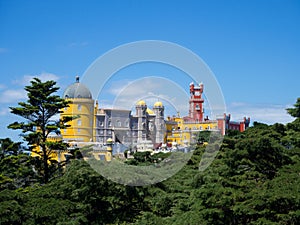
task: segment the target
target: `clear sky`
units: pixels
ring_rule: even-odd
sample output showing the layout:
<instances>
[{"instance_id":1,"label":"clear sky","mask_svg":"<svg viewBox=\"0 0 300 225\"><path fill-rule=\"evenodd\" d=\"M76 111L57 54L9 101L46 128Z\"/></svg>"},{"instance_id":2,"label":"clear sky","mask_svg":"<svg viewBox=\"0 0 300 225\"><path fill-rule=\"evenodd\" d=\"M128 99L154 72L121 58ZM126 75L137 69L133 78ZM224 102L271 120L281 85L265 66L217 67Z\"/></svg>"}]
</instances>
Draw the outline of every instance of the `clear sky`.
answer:
<instances>
[{"instance_id":1,"label":"clear sky","mask_svg":"<svg viewBox=\"0 0 300 225\"><path fill-rule=\"evenodd\" d=\"M92 62L107 51L120 45L135 41L146 40L162 40L176 43L189 49L201 57L214 73L222 89L227 107L227 112L232 114L233 119L239 120L244 116L250 116L252 121L258 121L271 124L278 121L284 123L293 120L286 113L285 108L292 106L300 95L299 89L300 73L300 1L279 0L225 1L153 1L70 1L31 1L0 0L0 138L7 137L16 139L18 132L7 130L6 126L18 118L9 113L8 106L16 106L17 102L25 100L24 86L33 75L46 79L55 79L62 90L73 81L76 75L82 76ZM124 78L124 83L136 78L128 76ZM106 104L110 99L99 99L100 103ZM187 85L190 80L184 79L181 84ZM112 95L114 86L109 86ZM118 82L123 83L119 77Z\"/></svg>"}]
</instances>

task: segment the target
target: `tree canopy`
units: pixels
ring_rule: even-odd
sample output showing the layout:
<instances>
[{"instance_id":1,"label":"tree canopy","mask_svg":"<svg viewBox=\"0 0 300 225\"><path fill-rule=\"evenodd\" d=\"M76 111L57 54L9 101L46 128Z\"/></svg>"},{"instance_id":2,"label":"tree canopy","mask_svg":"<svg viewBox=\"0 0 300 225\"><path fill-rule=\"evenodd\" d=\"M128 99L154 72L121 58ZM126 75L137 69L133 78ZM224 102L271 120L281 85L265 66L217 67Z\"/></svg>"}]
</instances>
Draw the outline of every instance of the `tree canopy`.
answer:
<instances>
[{"instance_id":1,"label":"tree canopy","mask_svg":"<svg viewBox=\"0 0 300 225\"><path fill-rule=\"evenodd\" d=\"M1 173L0 186L0 224L107 224L150 224L177 225L193 224L299 224L300 218L300 194L299 190L300 176L300 125L298 117L294 121L285 125L278 123L271 125L256 122L244 132L230 132L225 136L215 160L205 171L199 171L199 164L207 146L203 145L198 145L188 163L175 175L159 183L142 187L134 187L117 184L101 176L82 159L72 159L67 166L63 175L43 185L37 185L33 183L24 184L20 178L29 176L34 177L26 168L31 168L30 160L19 163L18 158L21 154L7 154L0 162ZM141 166L155 164L158 159L163 160L168 154L151 155L147 153L139 153L134 155L134 159L126 159L129 165ZM207 132L198 137L203 141L207 136Z\"/></svg>"},{"instance_id":2,"label":"tree canopy","mask_svg":"<svg viewBox=\"0 0 300 225\"><path fill-rule=\"evenodd\" d=\"M66 149L67 145L61 141L52 142L48 140L48 137L51 133L60 134L60 130L67 127L66 123L74 118L70 117L65 117L61 119L54 119L54 116L59 114L63 108L68 107L69 102L55 94L59 89L56 85L55 81L50 81L42 82L39 78L35 78L31 81L31 85L25 87L25 91L27 92L27 102L19 102L17 107L10 107L11 113L23 117L26 121L17 121L9 125L8 128L15 129L20 129L22 132L22 136L30 147L31 151L33 151L41 157L42 161L41 171L43 175L44 183L49 181L51 171L48 163L51 162L51 151L56 150Z\"/></svg>"}]
</instances>

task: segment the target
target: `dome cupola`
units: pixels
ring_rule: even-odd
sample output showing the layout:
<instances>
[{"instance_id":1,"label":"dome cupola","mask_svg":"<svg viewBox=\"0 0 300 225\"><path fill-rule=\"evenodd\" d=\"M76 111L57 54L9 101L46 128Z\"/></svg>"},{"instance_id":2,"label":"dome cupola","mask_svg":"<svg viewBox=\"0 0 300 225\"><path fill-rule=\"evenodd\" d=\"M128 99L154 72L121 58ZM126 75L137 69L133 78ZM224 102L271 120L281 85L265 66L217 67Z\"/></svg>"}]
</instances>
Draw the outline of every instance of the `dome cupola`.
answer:
<instances>
[{"instance_id":1,"label":"dome cupola","mask_svg":"<svg viewBox=\"0 0 300 225\"><path fill-rule=\"evenodd\" d=\"M63 98L83 98L92 99L92 95L89 89L83 84L79 82L79 76L76 76L76 82L72 84L67 87L63 94Z\"/></svg>"},{"instance_id":2,"label":"dome cupola","mask_svg":"<svg viewBox=\"0 0 300 225\"><path fill-rule=\"evenodd\" d=\"M161 101L157 101L156 103L155 101L154 107L163 107L163 103Z\"/></svg>"}]
</instances>

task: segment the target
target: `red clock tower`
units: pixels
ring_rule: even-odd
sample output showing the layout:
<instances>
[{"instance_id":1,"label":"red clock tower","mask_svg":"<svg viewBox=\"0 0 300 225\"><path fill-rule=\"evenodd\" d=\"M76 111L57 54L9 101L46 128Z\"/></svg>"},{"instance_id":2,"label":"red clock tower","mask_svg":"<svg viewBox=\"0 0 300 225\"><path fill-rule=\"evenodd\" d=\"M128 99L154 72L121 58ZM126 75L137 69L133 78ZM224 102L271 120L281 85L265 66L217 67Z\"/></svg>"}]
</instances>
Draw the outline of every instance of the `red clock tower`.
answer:
<instances>
[{"instance_id":1,"label":"red clock tower","mask_svg":"<svg viewBox=\"0 0 300 225\"><path fill-rule=\"evenodd\" d=\"M198 122L202 122L203 120L203 105L204 99L202 98L203 88L203 83L200 83L199 86L195 86L193 82L190 85L190 91L189 110L189 116L193 121Z\"/></svg>"}]
</instances>

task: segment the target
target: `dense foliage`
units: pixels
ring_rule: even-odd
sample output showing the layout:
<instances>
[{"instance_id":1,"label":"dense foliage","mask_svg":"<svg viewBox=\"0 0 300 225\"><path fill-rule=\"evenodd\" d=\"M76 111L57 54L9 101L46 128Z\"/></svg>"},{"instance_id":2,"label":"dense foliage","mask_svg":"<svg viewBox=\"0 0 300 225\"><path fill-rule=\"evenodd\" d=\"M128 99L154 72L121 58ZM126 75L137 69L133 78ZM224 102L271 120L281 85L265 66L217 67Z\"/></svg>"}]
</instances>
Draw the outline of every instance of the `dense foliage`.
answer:
<instances>
[{"instance_id":1,"label":"dense foliage","mask_svg":"<svg viewBox=\"0 0 300 225\"><path fill-rule=\"evenodd\" d=\"M52 133L59 134L60 130L69 126L67 122L71 121L74 117L66 117L55 120L53 117L59 114L63 108L68 107L69 102L55 94L59 89L56 85L56 81L50 81L42 82L39 78L35 78L31 81L31 85L26 86L25 90L27 93L27 102L19 102L17 107L10 107L12 113L21 117L26 120L21 122L17 121L9 125L8 128L21 130L23 139L28 143L30 150L40 157L42 163L39 168L39 171L43 178L44 183L48 182L53 172L58 165L51 157L52 150L63 150L67 148L67 145L61 141L49 141L48 138Z\"/></svg>"},{"instance_id":2,"label":"dense foliage","mask_svg":"<svg viewBox=\"0 0 300 225\"><path fill-rule=\"evenodd\" d=\"M85 161L76 159L72 160L65 170L64 175L53 180L45 185L39 185L38 181L30 184L18 185L18 179L35 176L29 172L31 167L30 156L23 163L16 163L16 157L25 157L20 154L7 154L1 158L0 224L165 224L295 224L299 224L300 218L300 193L299 189L300 179L300 118L296 110L292 110L295 120L291 123L285 125L281 124L268 125L256 122L243 133L231 132L226 135L216 158L210 166L204 171L199 171L199 163L206 146L199 146L187 164L174 176L160 183L154 185L142 187L133 187L120 185L104 178L94 171ZM143 153L135 155L135 159L128 159L128 164L135 165L148 165L165 156L161 153L158 157ZM8 180L6 184L3 179Z\"/></svg>"}]
</instances>

